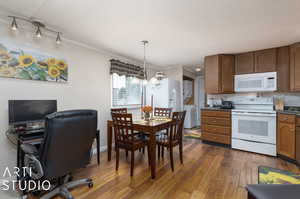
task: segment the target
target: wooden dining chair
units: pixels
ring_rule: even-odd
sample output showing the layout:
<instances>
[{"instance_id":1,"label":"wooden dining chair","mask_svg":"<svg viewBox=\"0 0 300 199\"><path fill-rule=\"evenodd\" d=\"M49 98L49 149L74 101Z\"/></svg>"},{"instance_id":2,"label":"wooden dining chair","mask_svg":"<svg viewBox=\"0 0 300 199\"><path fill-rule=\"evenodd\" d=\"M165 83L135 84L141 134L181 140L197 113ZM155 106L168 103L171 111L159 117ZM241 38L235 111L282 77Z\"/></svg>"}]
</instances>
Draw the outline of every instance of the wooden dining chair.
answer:
<instances>
[{"instance_id":1,"label":"wooden dining chair","mask_svg":"<svg viewBox=\"0 0 300 199\"><path fill-rule=\"evenodd\" d=\"M115 113L126 114L128 113L128 109L126 108L111 108L111 113ZM142 132L134 132L134 134L142 136L140 135L144 135L143 134ZM128 152L126 149L126 157L128 157ZM143 154L145 150L143 147L143 152ZM141 152L142 150L142 149L140 150Z\"/></svg>"},{"instance_id":2,"label":"wooden dining chair","mask_svg":"<svg viewBox=\"0 0 300 199\"><path fill-rule=\"evenodd\" d=\"M155 107L154 112L154 116L161 117L166 117L170 118L171 117L172 109L173 108L163 108Z\"/></svg>"},{"instance_id":3,"label":"wooden dining chair","mask_svg":"<svg viewBox=\"0 0 300 199\"><path fill-rule=\"evenodd\" d=\"M183 131L183 126L186 113L186 111L182 111L184 112L174 112L172 116L172 123L168 129L167 130L166 134L163 134L158 137L156 142L158 147L158 158L160 158L160 148L162 153L161 154L163 159L164 153L164 148L168 148L170 155L170 159L172 171L174 171L173 149L173 148L178 145L179 147L180 162L183 163L183 145L182 141Z\"/></svg>"},{"instance_id":4,"label":"wooden dining chair","mask_svg":"<svg viewBox=\"0 0 300 199\"><path fill-rule=\"evenodd\" d=\"M111 108L111 113L115 113L126 114L129 112L127 110L129 109L125 108ZM126 159L128 156L128 152L126 149Z\"/></svg>"},{"instance_id":5,"label":"wooden dining chair","mask_svg":"<svg viewBox=\"0 0 300 199\"><path fill-rule=\"evenodd\" d=\"M132 114L111 113L113 122L113 125L115 137L116 157L116 170L118 170L119 164L119 155L120 149L124 149L126 151L131 151L131 166L130 175L133 176L134 164L134 153L135 151L145 147L146 145L148 148L148 161L150 161L149 156L149 147L147 139L143 139L143 137L138 136L134 133L133 129Z\"/></svg>"}]
</instances>

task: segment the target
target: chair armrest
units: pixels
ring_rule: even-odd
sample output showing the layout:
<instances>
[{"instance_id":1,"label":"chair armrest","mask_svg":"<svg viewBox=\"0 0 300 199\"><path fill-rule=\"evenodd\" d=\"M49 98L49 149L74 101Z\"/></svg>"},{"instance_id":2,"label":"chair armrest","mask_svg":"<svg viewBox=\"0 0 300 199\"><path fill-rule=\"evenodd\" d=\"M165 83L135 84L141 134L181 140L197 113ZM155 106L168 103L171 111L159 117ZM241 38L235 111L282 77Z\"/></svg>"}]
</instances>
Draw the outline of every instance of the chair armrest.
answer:
<instances>
[{"instance_id":1,"label":"chair armrest","mask_svg":"<svg viewBox=\"0 0 300 199\"><path fill-rule=\"evenodd\" d=\"M34 145L28 144L21 144L20 148L21 148L22 151L26 154L34 155L38 155L38 153L39 153L37 149Z\"/></svg>"}]
</instances>

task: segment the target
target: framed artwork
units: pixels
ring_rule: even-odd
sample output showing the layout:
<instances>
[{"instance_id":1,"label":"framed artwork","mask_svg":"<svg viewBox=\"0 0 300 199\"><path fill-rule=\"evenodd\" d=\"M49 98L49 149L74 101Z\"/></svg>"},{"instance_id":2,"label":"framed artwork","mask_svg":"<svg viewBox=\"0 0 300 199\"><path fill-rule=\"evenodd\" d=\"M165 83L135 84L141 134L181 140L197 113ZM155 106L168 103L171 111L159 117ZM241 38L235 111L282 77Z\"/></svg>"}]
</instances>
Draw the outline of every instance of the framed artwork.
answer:
<instances>
[{"instance_id":1,"label":"framed artwork","mask_svg":"<svg viewBox=\"0 0 300 199\"><path fill-rule=\"evenodd\" d=\"M0 41L0 77L13 78L31 80L35 80L57 82L68 82L68 65L66 60L49 55L36 51L36 50L19 47Z\"/></svg>"}]
</instances>

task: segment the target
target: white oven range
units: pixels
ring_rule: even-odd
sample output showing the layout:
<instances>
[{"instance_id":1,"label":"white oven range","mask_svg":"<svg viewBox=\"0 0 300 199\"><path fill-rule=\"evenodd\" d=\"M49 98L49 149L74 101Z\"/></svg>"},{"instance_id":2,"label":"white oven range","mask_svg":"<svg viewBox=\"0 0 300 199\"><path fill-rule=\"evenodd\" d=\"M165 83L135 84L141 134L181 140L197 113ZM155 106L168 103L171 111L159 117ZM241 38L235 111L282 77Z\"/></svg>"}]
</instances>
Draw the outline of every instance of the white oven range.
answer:
<instances>
[{"instance_id":1,"label":"white oven range","mask_svg":"<svg viewBox=\"0 0 300 199\"><path fill-rule=\"evenodd\" d=\"M274 156L277 154L276 147L276 111L273 111L273 107L269 106L271 108L265 109L256 109L252 108L242 109L236 109L232 110L232 148L258 153Z\"/></svg>"}]
</instances>

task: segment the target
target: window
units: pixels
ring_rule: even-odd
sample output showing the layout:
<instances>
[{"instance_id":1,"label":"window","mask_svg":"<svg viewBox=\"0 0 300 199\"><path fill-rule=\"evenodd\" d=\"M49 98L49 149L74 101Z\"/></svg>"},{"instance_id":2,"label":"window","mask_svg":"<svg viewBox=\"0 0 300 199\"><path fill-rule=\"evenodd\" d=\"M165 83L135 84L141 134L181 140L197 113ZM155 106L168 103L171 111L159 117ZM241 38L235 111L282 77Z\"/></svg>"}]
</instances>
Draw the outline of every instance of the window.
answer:
<instances>
[{"instance_id":1,"label":"window","mask_svg":"<svg viewBox=\"0 0 300 199\"><path fill-rule=\"evenodd\" d=\"M142 80L138 79L134 77L119 76L119 75L114 73L112 76L112 103L113 107L124 106L136 105L140 105L141 104L142 84Z\"/></svg>"}]
</instances>

